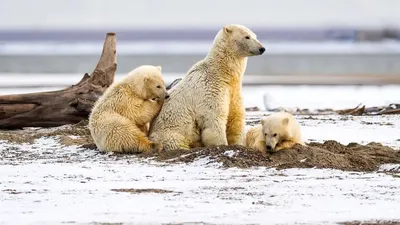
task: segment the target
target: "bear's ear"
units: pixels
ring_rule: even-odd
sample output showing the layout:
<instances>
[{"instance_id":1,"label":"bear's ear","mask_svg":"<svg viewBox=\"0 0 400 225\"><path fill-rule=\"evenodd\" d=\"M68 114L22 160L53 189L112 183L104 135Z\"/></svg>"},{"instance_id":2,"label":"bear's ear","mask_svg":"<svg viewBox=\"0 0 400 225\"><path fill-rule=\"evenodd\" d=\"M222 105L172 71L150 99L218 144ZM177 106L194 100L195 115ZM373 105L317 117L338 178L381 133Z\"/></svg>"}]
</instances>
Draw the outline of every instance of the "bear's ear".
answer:
<instances>
[{"instance_id":1,"label":"bear's ear","mask_svg":"<svg viewBox=\"0 0 400 225\"><path fill-rule=\"evenodd\" d=\"M264 119L260 119L262 120L260 121L262 126L266 125L265 124L265 120Z\"/></svg>"},{"instance_id":2,"label":"bear's ear","mask_svg":"<svg viewBox=\"0 0 400 225\"><path fill-rule=\"evenodd\" d=\"M143 83L147 83L150 79L149 76L145 76L143 80L145 82Z\"/></svg>"},{"instance_id":3,"label":"bear's ear","mask_svg":"<svg viewBox=\"0 0 400 225\"><path fill-rule=\"evenodd\" d=\"M232 33L232 29L228 26L226 26L223 28L225 33L228 34Z\"/></svg>"},{"instance_id":4,"label":"bear's ear","mask_svg":"<svg viewBox=\"0 0 400 225\"><path fill-rule=\"evenodd\" d=\"M156 66L157 69L161 72L162 72L162 67L160 66Z\"/></svg>"},{"instance_id":5,"label":"bear's ear","mask_svg":"<svg viewBox=\"0 0 400 225\"><path fill-rule=\"evenodd\" d=\"M282 121L283 125L287 125L289 121L289 118L284 118Z\"/></svg>"}]
</instances>

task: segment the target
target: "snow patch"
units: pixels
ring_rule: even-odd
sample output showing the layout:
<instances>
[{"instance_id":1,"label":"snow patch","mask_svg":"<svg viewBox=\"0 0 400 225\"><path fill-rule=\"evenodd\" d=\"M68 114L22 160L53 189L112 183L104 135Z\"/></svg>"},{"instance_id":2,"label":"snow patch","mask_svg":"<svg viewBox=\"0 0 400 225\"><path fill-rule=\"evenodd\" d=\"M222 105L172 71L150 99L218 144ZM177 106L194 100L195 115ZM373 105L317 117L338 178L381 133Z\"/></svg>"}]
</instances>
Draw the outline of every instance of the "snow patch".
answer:
<instances>
[{"instance_id":1,"label":"snow patch","mask_svg":"<svg viewBox=\"0 0 400 225\"><path fill-rule=\"evenodd\" d=\"M400 165L398 164L384 164L380 166L378 170L379 171L387 172L391 172L400 173Z\"/></svg>"},{"instance_id":2,"label":"snow patch","mask_svg":"<svg viewBox=\"0 0 400 225\"><path fill-rule=\"evenodd\" d=\"M226 150L223 154L226 156L231 157L235 157L233 156L237 155L237 151L231 150L227 151Z\"/></svg>"}]
</instances>

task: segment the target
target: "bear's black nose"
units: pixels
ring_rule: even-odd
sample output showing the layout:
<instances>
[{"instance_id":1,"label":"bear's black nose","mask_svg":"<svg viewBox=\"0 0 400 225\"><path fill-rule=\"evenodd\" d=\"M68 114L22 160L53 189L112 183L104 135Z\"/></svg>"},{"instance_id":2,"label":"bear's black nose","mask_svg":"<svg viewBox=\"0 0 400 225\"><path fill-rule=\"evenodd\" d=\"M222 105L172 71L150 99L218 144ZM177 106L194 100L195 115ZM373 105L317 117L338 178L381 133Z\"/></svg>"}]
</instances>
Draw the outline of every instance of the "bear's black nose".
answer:
<instances>
[{"instance_id":1,"label":"bear's black nose","mask_svg":"<svg viewBox=\"0 0 400 225\"><path fill-rule=\"evenodd\" d=\"M171 96L167 95L166 94L165 99L167 99Z\"/></svg>"},{"instance_id":2,"label":"bear's black nose","mask_svg":"<svg viewBox=\"0 0 400 225\"><path fill-rule=\"evenodd\" d=\"M266 50L265 47L261 47L259 50L260 54L263 54L265 51Z\"/></svg>"},{"instance_id":3,"label":"bear's black nose","mask_svg":"<svg viewBox=\"0 0 400 225\"><path fill-rule=\"evenodd\" d=\"M269 145L266 146L267 150L272 150L272 147Z\"/></svg>"}]
</instances>

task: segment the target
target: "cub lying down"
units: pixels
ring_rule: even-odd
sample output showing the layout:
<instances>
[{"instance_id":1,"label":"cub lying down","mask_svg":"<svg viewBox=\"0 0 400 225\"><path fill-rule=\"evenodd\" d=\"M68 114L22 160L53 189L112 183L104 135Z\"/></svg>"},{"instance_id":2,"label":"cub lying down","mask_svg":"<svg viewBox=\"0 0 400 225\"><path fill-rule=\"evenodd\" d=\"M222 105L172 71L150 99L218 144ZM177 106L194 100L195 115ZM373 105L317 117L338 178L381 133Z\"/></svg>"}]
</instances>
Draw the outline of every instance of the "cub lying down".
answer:
<instances>
[{"instance_id":1,"label":"cub lying down","mask_svg":"<svg viewBox=\"0 0 400 225\"><path fill-rule=\"evenodd\" d=\"M260 124L249 129L246 134L245 141L245 146L264 152L268 151L271 152L275 152L286 148L290 148L297 144L306 145L302 140L300 127L299 123L295 120L294 116L286 112L278 112L267 116L261 119L261 124Z\"/></svg>"}]
</instances>

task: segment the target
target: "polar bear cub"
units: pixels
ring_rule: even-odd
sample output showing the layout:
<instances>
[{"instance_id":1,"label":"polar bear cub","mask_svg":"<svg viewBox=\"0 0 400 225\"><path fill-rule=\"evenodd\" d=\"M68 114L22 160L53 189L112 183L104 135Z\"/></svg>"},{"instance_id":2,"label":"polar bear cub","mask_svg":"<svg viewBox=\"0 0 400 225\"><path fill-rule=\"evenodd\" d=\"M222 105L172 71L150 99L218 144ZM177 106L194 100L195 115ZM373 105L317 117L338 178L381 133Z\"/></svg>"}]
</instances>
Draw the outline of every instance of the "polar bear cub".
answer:
<instances>
[{"instance_id":1,"label":"polar bear cub","mask_svg":"<svg viewBox=\"0 0 400 225\"><path fill-rule=\"evenodd\" d=\"M96 145L100 151L108 151L120 153L141 153L155 148L159 150L162 148L160 144L155 144L148 139L148 134L149 124L161 109L164 101L168 95L162 75L160 66L143 65L133 70L126 76L119 81L112 84L96 102L89 117L89 129Z\"/></svg>"},{"instance_id":2,"label":"polar bear cub","mask_svg":"<svg viewBox=\"0 0 400 225\"><path fill-rule=\"evenodd\" d=\"M285 112L278 112L267 116L261 119L261 124L250 128L246 133L245 142L245 146L264 152L268 151L271 152L275 152L287 148L292 148L296 144L306 145L305 144L302 139L300 124L296 120L292 114Z\"/></svg>"}]
</instances>

